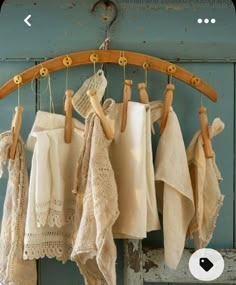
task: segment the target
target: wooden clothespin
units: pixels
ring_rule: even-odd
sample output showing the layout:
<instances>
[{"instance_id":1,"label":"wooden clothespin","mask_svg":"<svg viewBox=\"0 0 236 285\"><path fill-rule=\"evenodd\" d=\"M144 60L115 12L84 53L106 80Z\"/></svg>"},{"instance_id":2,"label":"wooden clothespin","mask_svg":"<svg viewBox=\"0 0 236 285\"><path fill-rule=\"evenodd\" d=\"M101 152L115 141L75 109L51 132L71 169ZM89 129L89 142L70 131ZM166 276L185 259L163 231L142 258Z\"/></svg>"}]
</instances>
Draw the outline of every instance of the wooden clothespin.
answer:
<instances>
[{"instance_id":1,"label":"wooden clothespin","mask_svg":"<svg viewBox=\"0 0 236 285\"><path fill-rule=\"evenodd\" d=\"M208 119L206 109L204 106L202 106L198 109L199 115L200 113L200 118L201 132L203 140L203 145L206 159L207 158L212 158L213 156L213 151L211 141L209 134L208 123Z\"/></svg>"},{"instance_id":2,"label":"wooden clothespin","mask_svg":"<svg viewBox=\"0 0 236 285\"><path fill-rule=\"evenodd\" d=\"M65 93L66 97L64 106L65 116L65 122L64 135L64 139L65 143L71 143L73 130L72 125L72 98L74 94L74 91L72 90L66 90Z\"/></svg>"},{"instance_id":3,"label":"wooden clothespin","mask_svg":"<svg viewBox=\"0 0 236 285\"><path fill-rule=\"evenodd\" d=\"M11 159L14 160L16 151L17 143L19 136L19 134L21 126L22 118L22 114L23 110L24 110L22 106L18 106L16 107L15 108L15 113L14 118L12 124L12 131L13 141L11 147L10 145L9 154L8 156L10 160Z\"/></svg>"},{"instance_id":4,"label":"wooden clothespin","mask_svg":"<svg viewBox=\"0 0 236 285\"><path fill-rule=\"evenodd\" d=\"M123 101L122 119L121 124L121 132L124 132L126 127L127 122L128 108L128 101L131 100L131 96L132 92L131 85L132 87L133 81L131 80L125 80L124 83Z\"/></svg>"},{"instance_id":5,"label":"wooden clothespin","mask_svg":"<svg viewBox=\"0 0 236 285\"><path fill-rule=\"evenodd\" d=\"M163 109L161 121L160 128L160 135L162 134L165 128L167 121L169 111L172 104L173 98L173 91L175 88L174 84L169 83L166 88L167 90L165 96L164 102L163 105Z\"/></svg>"},{"instance_id":6,"label":"wooden clothespin","mask_svg":"<svg viewBox=\"0 0 236 285\"><path fill-rule=\"evenodd\" d=\"M90 89L86 92L89 97L90 97L90 101L92 105L94 110L100 119L105 135L108 140L110 140L114 138L114 131L113 131L111 126L103 111L102 107L98 99L95 89Z\"/></svg>"},{"instance_id":7,"label":"wooden clothespin","mask_svg":"<svg viewBox=\"0 0 236 285\"><path fill-rule=\"evenodd\" d=\"M141 103L145 104L149 104L149 97L147 93L146 88L147 87L146 83L139 83L138 85L140 100ZM155 130L153 125L151 122L151 128L153 136L155 134Z\"/></svg>"}]
</instances>

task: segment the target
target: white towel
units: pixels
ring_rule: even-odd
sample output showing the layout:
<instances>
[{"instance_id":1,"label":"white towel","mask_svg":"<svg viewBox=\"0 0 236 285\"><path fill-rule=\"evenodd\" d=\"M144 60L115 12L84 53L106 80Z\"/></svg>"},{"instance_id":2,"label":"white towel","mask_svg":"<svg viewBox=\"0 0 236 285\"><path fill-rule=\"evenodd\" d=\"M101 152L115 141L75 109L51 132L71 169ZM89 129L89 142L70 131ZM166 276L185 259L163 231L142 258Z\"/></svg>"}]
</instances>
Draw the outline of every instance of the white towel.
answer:
<instances>
[{"instance_id":1,"label":"white towel","mask_svg":"<svg viewBox=\"0 0 236 285\"><path fill-rule=\"evenodd\" d=\"M39 110L36 115L34 123L31 130L31 133L34 133L46 130L53 129L64 128L65 124L65 117L64 115L51 113ZM26 145L28 150L33 151L34 146L36 142L36 138L33 136L29 135L27 141ZM76 129L80 130L84 130L85 125L73 117L72 119L73 127Z\"/></svg>"},{"instance_id":2,"label":"white towel","mask_svg":"<svg viewBox=\"0 0 236 285\"><path fill-rule=\"evenodd\" d=\"M47 121L40 111L40 118L36 117L36 122L33 128L34 132L31 132L30 136L35 138L32 146L34 150L33 154L29 190L29 197L27 213L24 243L24 259L35 259L46 256L51 258L54 257L64 262L69 259L72 249L72 236L75 206L75 198L72 192L76 164L82 148L84 132L75 128L72 139L72 143L68 145L64 143L64 128L53 129L56 124L57 119L64 124L63 120L61 120L61 115L53 114L46 114ZM37 128L38 122L42 129Z\"/></svg>"},{"instance_id":3,"label":"white towel","mask_svg":"<svg viewBox=\"0 0 236 285\"><path fill-rule=\"evenodd\" d=\"M35 145L36 150L32 160L35 171L35 182L30 184L30 186L35 188L29 191L35 191L35 202L37 222L38 226L45 226L45 225L61 227L67 223L70 223L73 219L74 205L75 201L72 193L73 183L75 175L75 167L82 147L83 139L83 132L75 128L73 134L71 143L67 145L64 141L64 130L63 126L65 121L65 116L38 111L36 119L33 127L28 139L28 146L32 149ZM73 119L74 125L79 125L78 121Z\"/></svg>"},{"instance_id":4,"label":"white towel","mask_svg":"<svg viewBox=\"0 0 236 285\"><path fill-rule=\"evenodd\" d=\"M194 240L194 247L197 249L206 247L212 238L218 215L223 202L224 196L221 194L218 181L223 180L215 161L215 152L212 158L206 158L204 152L202 135L199 130L194 136L187 149L187 154L190 172L194 194L196 211L189 227L189 232L190 238ZM224 123L217 117L213 122L211 127L209 127L209 133L211 138L221 132L224 128Z\"/></svg>"},{"instance_id":5,"label":"white towel","mask_svg":"<svg viewBox=\"0 0 236 285\"><path fill-rule=\"evenodd\" d=\"M176 269L182 255L184 247L189 224L194 214L194 208L193 193L188 166L185 148L177 116L171 107L168 116L166 126L160 138L155 159L155 173L158 207L162 210L163 216L164 248L165 263L171 268Z\"/></svg>"},{"instance_id":6,"label":"white towel","mask_svg":"<svg viewBox=\"0 0 236 285\"><path fill-rule=\"evenodd\" d=\"M118 197L120 214L113 228L113 233L116 238L136 238L140 239L145 238L148 231L160 229L155 191L154 176L154 170L152 160L151 135L150 130L150 111L147 105L135 102L128 102L128 109L127 123L125 132L121 133L120 130L123 104L116 104L115 121L115 137L110 147L110 155L112 166L114 170L118 191Z\"/></svg>"}]
</instances>

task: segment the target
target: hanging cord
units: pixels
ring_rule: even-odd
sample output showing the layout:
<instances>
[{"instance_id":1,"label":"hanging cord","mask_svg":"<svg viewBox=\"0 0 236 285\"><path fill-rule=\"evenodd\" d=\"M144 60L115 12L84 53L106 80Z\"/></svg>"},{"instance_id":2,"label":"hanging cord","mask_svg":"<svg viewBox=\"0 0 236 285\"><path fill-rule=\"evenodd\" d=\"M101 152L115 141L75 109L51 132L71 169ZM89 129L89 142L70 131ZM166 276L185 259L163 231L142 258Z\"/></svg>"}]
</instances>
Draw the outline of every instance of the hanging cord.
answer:
<instances>
[{"instance_id":1,"label":"hanging cord","mask_svg":"<svg viewBox=\"0 0 236 285\"><path fill-rule=\"evenodd\" d=\"M168 76L168 84L172 84L172 74L171 74L169 75Z\"/></svg>"},{"instance_id":2,"label":"hanging cord","mask_svg":"<svg viewBox=\"0 0 236 285\"><path fill-rule=\"evenodd\" d=\"M18 84L17 91L17 106L20 107L20 84ZM15 112L12 114L11 125L13 125L14 118L15 116Z\"/></svg>"},{"instance_id":3,"label":"hanging cord","mask_svg":"<svg viewBox=\"0 0 236 285\"><path fill-rule=\"evenodd\" d=\"M204 106L203 105L203 98L201 93L200 95L200 107Z\"/></svg>"},{"instance_id":4,"label":"hanging cord","mask_svg":"<svg viewBox=\"0 0 236 285\"><path fill-rule=\"evenodd\" d=\"M147 68L144 69L145 73L145 79L146 89L148 86L148 75Z\"/></svg>"},{"instance_id":5,"label":"hanging cord","mask_svg":"<svg viewBox=\"0 0 236 285\"><path fill-rule=\"evenodd\" d=\"M68 90L69 82L69 68L67 65L66 70L66 75L65 86L65 90ZM63 102L62 106L66 105L65 104L66 96L64 93L63 100L62 98ZM64 111L64 106L63 109Z\"/></svg>"},{"instance_id":6,"label":"hanging cord","mask_svg":"<svg viewBox=\"0 0 236 285\"><path fill-rule=\"evenodd\" d=\"M93 68L94 76L96 73L96 63L97 62L93 61ZM96 76L95 79L96 81Z\"/></svg>"},{"instance_id":7,"label":"hanging cord","mask_svg":"<svg viewBox=\"0 0 236 285\"><path fill-rule=\"evenodd\" d=\"M18 101L18 108L20 105L20 85L18 83L18 97L17 95Z\"/></svg>"},{"instance_id":8,"label":"hanging cord","mask_svg":"<svg viewBox=\"0 0 236 285\"><path fill-rule=\"evenodd\" d=\"M52 93L51 82L51 78L49 74L48 75L48 81L49 95L50 100L49 105L50 113L53 113L51 112L55 113L55 110L53 100Z\"/></svg>"},{"instance_id":9,"label":"hanging cord","mask_svg":"<svg viewBox=\"0 0 236 285\"><path fill-rule=\"evenodd\" d=\"M68 90L69 74L69 69L67 65L66 72L66 90Z\"/></svg>"},{"instance_id":10,"label":"hanging cord","mask_svg":"<svg viewBox=\"0 0 236 285\"><path fill-rule=\"evenodd\" d=\"M36 94L35 91L33 84L36 79L37 78L39 82L46 80L47 80L47 84L43 92L40 92L40 96L43 96L48 90L49 92L49 108L50 112L56 113L55 112L55 110L52 95L51 84L51 80L50 75L49 73L44 75L38 76L39 72L40 71L36 71L34 75L32 80L31 81L31 90L35 96L37 96L37 92ZM44 68L42 64L40 64L42 69L43 68ZM46 68L45 71L46 72L47 72ZM41 86L41 84L40 82L40 86Z\"/></svg>"},{"instance_id":11,"label":"hanging cord","mask_svg":"<svg viewBox=\"0 0 236 285\"><path fill-rule=\"evenodd\" d=\"M120 58L122 59L123 57L123 65L122 63L123 69L123 78L125 84L126 76L126 63L125 65L124 60L125 56L124 58L124 52L120 52Z\"/></svg>"}]
</instances>

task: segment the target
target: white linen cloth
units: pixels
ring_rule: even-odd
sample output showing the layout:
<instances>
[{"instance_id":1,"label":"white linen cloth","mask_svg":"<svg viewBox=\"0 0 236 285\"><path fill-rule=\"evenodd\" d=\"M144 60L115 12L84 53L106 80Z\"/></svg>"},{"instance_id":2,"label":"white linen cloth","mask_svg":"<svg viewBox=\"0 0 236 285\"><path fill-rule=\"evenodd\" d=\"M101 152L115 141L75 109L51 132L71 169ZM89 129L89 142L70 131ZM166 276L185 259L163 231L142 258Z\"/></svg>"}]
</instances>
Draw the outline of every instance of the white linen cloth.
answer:
<instances>
[{"instance_id":1,"label":"white linen cloth","mask_svg":"<svg viewBox=\"0 0 236 285\"><path fill-rule=\"evenodd\" d=\"M128 102L127 123L125 131L121 134L120 129L123 104L116 104L115 115L115 136L110 147L110 157L116 180L118 191L118 197L120 214L113 228L114 237L119 238L128 238L141 239L146 237L147 232L160 229L155 191L154 170L152 159L152 152L150 122L150 111L148 105L143 104L136 102Z\"/></svg>"},{"instance_id":2,"label":"white linen cloth","mask_svg":"<svg viewBox=\"0 0 236 285\"><path fill-rule=\"evenodd\" d=\"M75 198L72 192L75 173L75 167L82 149L84 132L75 128L73 133L71 145L64 143L64 121L61 120L62 115L40 112L37 117L28 141L35 141L31 170L29 189L29 201L27 213L26 225L24 243L24 259L32 259L46 256L51 258L54 257L64 262L69 259L72 249L72 234L74 218L75 204ZM59 127L58 122L63 122L63 128L59 128L55 129L54 126ZM33 136L36 140L30 140ZM45 113L47 120L43 117Z\"/></svg>"},{"instance_id":3,"label":"white linen cloth","mask_svg":"<svg viewBox=\"0 0 236 285\"><path fill-rule=\"evenodd\" d=\"M215 161L215 153L213 154L213 158L206 158L204 153L203 142L201 131L198 131L194 136L187 149L187 155L194 194L196 211L189 227L189 234L191 239L193 239L195 249L205 248L211 240L219 213L219 211L223 203L224 197L220 192L219 183L222 178ZM221 132L224 128L224 123L217 117L209 128L209 132L210 138L212 138Z\"/></svg>"},{"instance_id":4,"label":"white linen cloth","mask_svg":"<svg viewBox=\"0 0 236 285\"><path fill-rule=\"evenodd\" d=\"M32 162L34 165L35 174L34 172L35 179L34 183L30 183L30 187L34 187L29 191L35 191L35 200L36 214L38 226L45 226L45 225L61 227L67 223L69 223L73 220L74 206L74 197L72 194L73 183L75 175L75 167L79 156L83 141L82 137L84 133L74 126L74 130L71 143L67 145L64 141L64 131L65 117L66 116L39 111L36 116L35 122L27 142L27 145L31 150L34 146L34 142L37 148L33 156ZM81 127L83 125L78 121L73 118L73 125ZM31 180L34 179L31 174Z\"/></svg>"},{"instance_id":5,"label":"white linen cloth","mask_svg":"<svg viewBox=\"0 0 236 285\"><path fill-rule=\"evenodd\" d=\"M112 227L119 214L118 205L117 189L113 170L109 158L108 149L111 141L107 140L105 136L99 119L95 113L90 113L86 120L86 126L83 151L77 166L78 175L75 181L74 193L76 193L76 207L75 232L73 250L71 255L71 259L76 262L80 270L84 277L86 285L100 285L104 284L115 285L116 281L115 260L116 262L116 247L113 238L112 231ZM104 111L111 113L113 101L107 99L104 104Z\"/></svg>"},{"instance_id":6,"label":"white linen cloth","mask_svg":"<svg viewBox=\"0 0 236 285\"><path fill-rule=\"evenodd\" d=\"M8 162L8 180L6 194L4 204L0 233L0 284L5 285L36 285L37 283L36 261L23 260L24 240L24 236L28 195L28 178L25 155L24 144L20 137L19 137L16 148L15 159ZM0 134L0 175L2 178L4 164L7 164L9 149L12 143L12 131L8 131Z\"/></svg>"},{"instance_id":7,"label":"white linen cloth","mask_svg":"<svg viewBox=\"0 0 236 285\"><path fill-rule=\"evenodd\" d=\"M181 131L177 117L171 106L168 116L167 122L158 144L155 161L155 174L158 208L162 211L163 217L164 247L164 251L165 263L171 268L176 269L182 255L185 244L186 237L189 224L194 214L194 202L193 193L188 166L186 152ZM152 112L156 112L155 107ZM161 114L159 110L157 114Z\"/></svg>"}]
</instances>

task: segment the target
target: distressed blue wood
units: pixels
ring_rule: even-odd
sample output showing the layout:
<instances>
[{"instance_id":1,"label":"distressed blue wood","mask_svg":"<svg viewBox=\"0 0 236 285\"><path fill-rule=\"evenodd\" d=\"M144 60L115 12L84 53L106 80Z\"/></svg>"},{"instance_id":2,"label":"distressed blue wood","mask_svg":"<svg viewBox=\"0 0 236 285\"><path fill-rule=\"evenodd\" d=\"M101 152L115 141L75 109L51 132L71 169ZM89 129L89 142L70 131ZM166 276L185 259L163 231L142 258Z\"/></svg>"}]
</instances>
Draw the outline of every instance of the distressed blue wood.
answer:
<instances>
[{"instance_id":1,"label":"distressed blue wood","mask_svg":"<svg viewBox=\"0 0 236 285\"><path fill-rule=\"evenodd\" d=\"M219 95L219 102L215 104L204 98L203 102L207 109L210 123L215 115L220 116L226 125L225 131L213 140L213 145L217 155L217 162L224 180L221 184L222 192L226 195L224 205L220 213L214 237L210 245L214 247L229 248L233 247L233 236L236 236L236 217L233 212L234 202L234 161L233 157L234 149L233 139L235 135L234 126L235 117L234 100L234 73L232 64L207 64L203 62L212 59L226 60L236 58L236 41L235 34L236 18L232 5L225 3L216 5L213 9L210 0L204 4L195 3L173 4L163 5L150 0L148 4L137 4L127 5L125 1L117 1L119 16L111 32L111 48L132 50L151 54L163 58L199 59L204 61L200 64L185 63L180 65L200 76L217 90ZM78 1L74 4L66 1L38 1L26 0L23 4L18 1L5 1L0 18L0 58L50 57L74 51L97 48L102 42L107 24L103 19L104 15L112 16L111 10L106 11L103 7L97 9L94 15L90 15L90 7L95 1ZM200 99L192 88L180 82L174 81L176 88L174 96L174 108L180 120L186 145L188 144L193 134L199 127L197 108L200 104ZM39 265L40 285L59 284L83 284L77 268L73 263L62 265L54 260L42 259ZM24 106L22 135L25 140L33 123L35 104L35 99L32 93L30 83L22 88L21 97ZM121 101L123 89L123 70L120 66L108 65L107 70L108 85L106 96ZM63 99L65 87L65 69L51 75L52 91L57 113L63 113ZM148 90L151 100L162 99L167 79L165 75L154 72L148 72ZM0 124L1 132L9 128L17 97L15 92L1 101ZM76 90L86 78L93 74L93 67L76 67L69 70L69 88ZM17 73L29 67L33 63L1 63L0 68L0 85ZM141 68L126 66L126 79L134 79L133 94L133 100L138 100L137 83L144 81L144 73ZM47 80L40 80L41 96L41 109L48 110L48 91L44 92L47 85ZM118 260L117 269L118 285L123 284L122 271L123 267L121 242L118 242ZM162 232L151 234L145 244L157 246L162 246ZM7 177L5 176L0 182L0 211L2 211L2 205ZM200 25L196 23L197 18L216 18L216 24ZM32 14L32 28L27 27L22 21L28 14ZM158 136L154 136L153 145L154 151L158 142Z\"/></svg>"},{"instance_id":2,"label":"distressed blue wood","mask_svg":"<svg viewBox=\"0 0 236 285\"><path fill-rule=\"evenodd\" d=\"M218 5L216 1L121 1L116 1L119 12L119 16L111 31L111 47L115 49L132 49L165 58L200 59L219 59L236 58L236 44L235 31L236 19L233 6L230 1L222 1ZM50 57L79 50L98 48L104 39L107 22L103 20L104 16L112 17L113 13L110 8L106 11L103 6L98 7L93 16L90 12L94 0L69 2L67 1L27 0L22 3L15 1L5 1L2 10L0 20L0 39L7 39L8 45L0 45L0 57ZM216 24L197 24L197 18L216 18ZM29 27L22 20L29 14L33 15L30 20L33 26ZM135 3L129 5L125 2Z\"/></svg>"},{"instance_id":3,"label":"distressed blue wood","mask_svg":"<svg viewBox=\"0 0 236 285\"><path fill-rule=\"evenodd\" d=\"M234 181L234 225L233 223L234 231L234 248L236 248L236 181L235 176L236 162L234 159L234 177L233 175ZM236 93L236 89L234 86L234 114L236 114L236 104L235 99ZM234 130L233 138L234 142L234 155L235 157L236 143L236 135ZM235 79L234 79L236 83L236 66L234 63L234 69ZM236 115L234 118L234 129L235 129L236 121Z\"/></svg>"}]
</instances>

